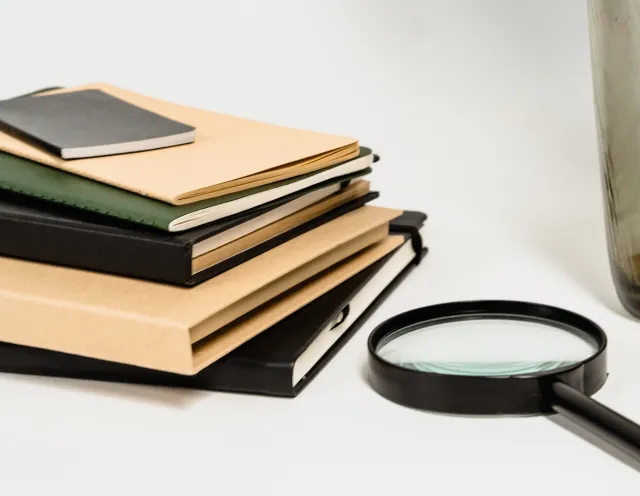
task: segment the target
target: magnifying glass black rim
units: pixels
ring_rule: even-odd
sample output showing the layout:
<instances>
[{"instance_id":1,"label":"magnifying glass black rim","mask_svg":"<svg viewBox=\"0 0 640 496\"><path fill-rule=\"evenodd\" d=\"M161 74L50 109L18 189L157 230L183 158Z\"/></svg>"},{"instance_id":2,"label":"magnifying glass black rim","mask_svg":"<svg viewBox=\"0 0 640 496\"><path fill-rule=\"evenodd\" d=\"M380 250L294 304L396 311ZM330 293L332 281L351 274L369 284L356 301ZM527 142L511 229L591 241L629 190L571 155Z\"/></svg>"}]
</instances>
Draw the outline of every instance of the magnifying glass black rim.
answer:
<instances>
[{"instance_id":1,"label":"magnifying glass black rim","mask_svg":"<svg viewBox=\"0 0 640 496\"><path fill-rule=\"evenodd\" d=\"M553 410L547 400L549 387L556 381L562 381L590 396L600 389L607 379L606 360L607 337L603 330L593 321L573 312L549 305L513 300L471 300L426 306L399 314L383 322L374 329L368 338L369 364L369 381L377 392L391 401L411 407L441 412L463 414L526 414L549 413ZM426 325L464 320L475 318L486 318L538 322L563 329L570 329L586 335L595 341L598 349L588 358L565 367L529 374L506 376L485 376L447 375L408 369L387 361L377 354L378 345L386 338L408 327L422 323Z\"/></svg>"}]
</instances>

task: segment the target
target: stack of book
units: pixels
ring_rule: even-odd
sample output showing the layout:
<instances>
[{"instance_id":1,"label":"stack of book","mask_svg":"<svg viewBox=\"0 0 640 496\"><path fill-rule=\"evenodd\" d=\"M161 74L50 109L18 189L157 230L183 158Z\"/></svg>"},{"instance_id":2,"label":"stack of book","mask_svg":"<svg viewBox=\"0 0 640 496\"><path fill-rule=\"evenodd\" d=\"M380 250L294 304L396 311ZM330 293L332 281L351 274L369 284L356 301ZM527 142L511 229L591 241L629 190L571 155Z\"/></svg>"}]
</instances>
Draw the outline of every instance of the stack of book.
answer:
<instances>
[{"instance_id":1,"label":"stack of book","mask_svg":"<svg viewBox=\"0 0 640 496\"><path fill-rule=\"evenodd\" d=\"M380 158L353 138L299 130L175 104L102 83L69 88L51 88L0 102L0 372L296 397L426 253L421 234L426 218L425 213L370 205L379 196L367 178Z\"/></svg>"}]
</instances>

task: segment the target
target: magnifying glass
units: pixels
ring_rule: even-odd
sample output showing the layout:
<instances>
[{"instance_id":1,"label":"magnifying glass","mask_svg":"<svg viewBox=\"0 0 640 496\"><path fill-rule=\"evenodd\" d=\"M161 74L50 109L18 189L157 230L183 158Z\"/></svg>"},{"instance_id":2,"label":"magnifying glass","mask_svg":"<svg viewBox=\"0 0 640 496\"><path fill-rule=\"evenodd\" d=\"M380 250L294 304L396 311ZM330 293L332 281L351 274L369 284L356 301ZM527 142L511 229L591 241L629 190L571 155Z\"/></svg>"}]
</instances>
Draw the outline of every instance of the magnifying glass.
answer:
<instances>
[{"instance_id":1,"label":"magnifying glass","mask_svg":"<svg viewBox=\"0 0 640 496\"><path fill-rule=\"evenodd\" d=\"M606 353L607 339L603 330L591 320L572 312L555 307L519 301L490 300L446 303L417 309L400 314L384 322L374 329L368 340L370 383L379 394L396 403L413 408L446 413L472 415L511 415L562 414L615 445L640 458L640 426L591 398L604 384L607 378Z\"/></svg>"}]
</instances>

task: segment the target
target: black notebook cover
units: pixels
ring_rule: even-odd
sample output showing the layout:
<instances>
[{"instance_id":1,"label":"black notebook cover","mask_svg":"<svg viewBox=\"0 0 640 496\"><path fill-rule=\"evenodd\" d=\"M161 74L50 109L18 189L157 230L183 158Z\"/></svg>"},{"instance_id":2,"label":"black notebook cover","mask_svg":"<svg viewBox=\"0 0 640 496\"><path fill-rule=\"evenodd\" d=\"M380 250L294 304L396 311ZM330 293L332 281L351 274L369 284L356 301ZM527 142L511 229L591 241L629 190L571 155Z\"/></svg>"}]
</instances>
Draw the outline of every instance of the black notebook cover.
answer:
<instances>
[{"instance_id":1,"label":"black notebook cover","mask_svg":"<svg viewBox=\"0 0 640 496\"><path fill-rule=\"evenodd\" d=\"M304 190L270 203L195 229L178 233L169 233L139 226L105 216L0 190L0 234L0 255L53 264L188 287L194 286L361 206L377 198L380 194L373 192L344 204L289 231L285 232L199 272L192 274L192 249L195 244L212 237L298 198L309 191Z\"/></svg>"},{"instance_id":2,"label":"black notebook cover","mask_svg":"<svg viewBox=\"0 0 640 496\"><path fill-rule=\"evenodd\" d=\"M191 143L195 140L195 127L173 120L128 103L99 90L83 90L38 96L34 98L21 97L0 101L0 130L48 151L64 159L83 158L141 151Z\"/></svg>"},{"instance_id":3,"label":"black notebook cover","mask_svg":"<svg viewBox=\"0 0 640 496\"><path fill-rule=\"evenodd\" d=\"M391 224L391 232L404 235L407 240L401 247L324 295L289 316L222 358L194 376L186 376L30 347L0 342L0 372L114 382L287 397L295 397L311 382L421 260L427 252L418 231L426 219L424 213L408 211ZM350 315L350 305L362 290L393 261L395 256L408 246L411 250L407 263L398 268L397 261L392 274L382 274L393 279L384 288L376 287L373 301L357 313L353 310L355 319L333 344L294 385L293 378L295 364L314 342L322 331L335 326Z\"/></svg>"}]
</instances>

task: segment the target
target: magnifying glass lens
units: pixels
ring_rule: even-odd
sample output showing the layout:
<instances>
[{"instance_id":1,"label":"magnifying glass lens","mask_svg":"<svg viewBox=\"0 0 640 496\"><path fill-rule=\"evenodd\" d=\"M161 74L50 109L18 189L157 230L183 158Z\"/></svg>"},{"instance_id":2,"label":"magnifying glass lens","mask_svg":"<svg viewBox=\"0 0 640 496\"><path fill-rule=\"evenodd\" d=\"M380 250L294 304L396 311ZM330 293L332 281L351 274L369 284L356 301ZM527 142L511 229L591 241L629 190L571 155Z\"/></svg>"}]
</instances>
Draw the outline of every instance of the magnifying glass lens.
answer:
<instances>
[{"instance_id":1,"label":"magnifying glass lens","mask_svg":"<svg viewBox=\"0 0 640 496\"><path fill-rule=\"evenodd\" d=\"M598 343L589 335L571 327L561 327L543 322L494 317L480 318L476 314L473 319L431 321L416 324L394 331L379 342L376 351L379 357L388 362L407 369L446 375L483 376L506 376L529 375L555 370L579 363L594 355L598 349Z\"/></svg>"}]
</instances>

